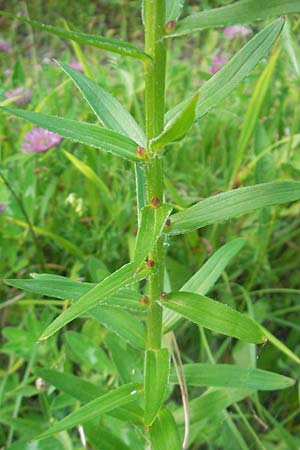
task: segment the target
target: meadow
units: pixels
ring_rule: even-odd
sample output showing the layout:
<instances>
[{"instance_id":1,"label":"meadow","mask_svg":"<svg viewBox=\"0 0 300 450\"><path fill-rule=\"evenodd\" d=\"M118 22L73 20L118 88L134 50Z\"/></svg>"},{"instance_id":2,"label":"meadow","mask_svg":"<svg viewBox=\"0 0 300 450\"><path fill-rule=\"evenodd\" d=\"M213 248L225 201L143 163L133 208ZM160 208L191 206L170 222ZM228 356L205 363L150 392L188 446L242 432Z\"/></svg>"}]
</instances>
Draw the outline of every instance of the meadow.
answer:
<instances>
[{"instance_id":1,"label":"meadow","mask_svg":"<svg viewBox=\"0 0 300 450\"><path fill-rule=\"evenodd\" d=\"M299 449L300 305L299 253L300 249L299 127L300 109L300 1L282 0L283 11L260 20L195 29L190 35L185 31L182 19L198 12L230 5L230 0L167 1L168 25L164 29L167 50L165 87L163 67L151 70L142 46L155 25L155 4L163 2L145 0L144 29L140 2L124 1L73 1L71 9L66 2L31 0L27 2L0 2L0 158L0 350L0 450L106 450ZM267 30L268 46L249 70L255 49L246 57L240 82L225 92L238 68L221 78L225 66L254 38ZM108 40L97 47L56 35L58 31L39 28L31 19L65 30L102 36ZM109 151L96 147L91 127L80 141L82 122L105 128ZM128 46L121 51L105 47L111 38L132 43L140 53ZM60 133L44 114L71 119ZM130 266L134 271L135 283L114 275ZM208 95L203 85L220 74ZM165 120L171 124L163 129L164 113L174 110ZM87 77L100 88L92 93ZM219 197L229 190L238 197ZM123 138L118 143L112 123ZM197 218L187 212L196 207ZM259 184L258 190L242 191ZM99 285L105 294L96 296ZM48 120L51 134L44 132ZM158 165L163 158L164 170Z\"/></svg>"}]
</instances>

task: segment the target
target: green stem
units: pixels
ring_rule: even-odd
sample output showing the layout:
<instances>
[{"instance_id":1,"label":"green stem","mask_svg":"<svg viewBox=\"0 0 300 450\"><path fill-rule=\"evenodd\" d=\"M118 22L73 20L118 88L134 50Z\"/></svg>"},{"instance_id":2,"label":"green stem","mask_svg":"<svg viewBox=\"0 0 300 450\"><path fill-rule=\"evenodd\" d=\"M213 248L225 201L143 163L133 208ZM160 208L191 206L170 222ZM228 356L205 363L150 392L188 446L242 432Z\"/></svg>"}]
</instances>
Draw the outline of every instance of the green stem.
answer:
<instances>
[{"instance_id":1,"label":"green stem","mask_svg":"<svg viewBox=\"0 0 300 450\"><path fill-rule=\"evenodd\" d=\"M144 0L144 7L145 33L145 51L153 60L145 65L145 94L146 116L146 136L147 148L149 157L145 166L147 201L149 205L154 198L159 200L159 206L163 203L164 199L163 184L163 161L161 157L151 151L151 139L158 135L162 130L164 125L165 91L166 51L166 45L163 38L164 34L165 0ZM148 349L159 349L161 346L162 324L162 309L157 302L160 294L163 290L164 280L164 241L161 237L149 257L155 264L156 270L154 275L150 278L148 294L150 302L148 311L147 330L148 335L147 342Z\"/></svg>"}]
</instances>

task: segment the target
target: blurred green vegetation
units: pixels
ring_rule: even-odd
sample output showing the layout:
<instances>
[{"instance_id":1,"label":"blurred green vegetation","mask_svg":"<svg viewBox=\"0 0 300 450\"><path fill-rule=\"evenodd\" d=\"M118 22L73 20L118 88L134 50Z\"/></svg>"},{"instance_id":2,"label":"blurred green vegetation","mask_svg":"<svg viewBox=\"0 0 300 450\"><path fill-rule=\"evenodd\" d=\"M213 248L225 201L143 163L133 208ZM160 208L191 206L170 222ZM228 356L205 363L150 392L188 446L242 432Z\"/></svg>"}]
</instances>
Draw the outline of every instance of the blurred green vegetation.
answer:
<instances>
[{"instance_id":1,"label":"blurred green vegetation","mask_svg":"<svg viewBox=\"0 0 300 450\"><path fill-rule=\"evenodd\" d=\"M44 153L28 155L21 152L21 142L32 125L1 115L0 120L0 184L0 202L7 207L0 215L0 273L2 278L28 278L31 272L54 273L85 281L97 282L131 258L137 226L133 169L130 164L98 150L64 140L60 146ZM248 311L298 356L300 351L299 330L299 294L300 209L299 202L203 229L185 236L169 239L168 267L171 285L176 289L221 245L238 236L246 237L247 243L213 290L213 297L240 310ZM87 65L94 80L118 98L143 126L144 113L142 64L90 47L75 48L71 43L1 17L1 38L8 40L14 49L10 53L0 55L0 103L5 102L4 93L22 85L32 90L33 99L25 108L95 123L95 118L72 84L53 62L52 57L68 63L79 58ZM0 446L4 446L14 426L14 438L22 443L7 447L16 450L32 437L27 428L40 429L47 418L47 408L33 383L32 365L51 366L79 375L98 383L114 385L117 376L108 379L93 371L87 361L78 361L63 338L54 338L37 348L34 343L41 330L61 308L49 299L23 293L0 283L1 326L3 330L0 368ZM269 63L266 59L221 105L201 119L184 141L169 147L165 167L167 200L179 209L208 196L228 189L238 142L252 94L262 72ZM248 145L237 182L242 186L270 180L298 180L300 171L299 142L299 80L283 44L258 117L258 124ZM127 39L142 47L143 36L139 1L80 1L31 0L27 3L12 0L8 2L0 1L0 8L16 14L28 12L30 18L64 27L66 22L71 29ZM232 57L244 42L243 38L228 40L220 30L210 30L185 38L174 39L169 45L166 110L179 103L209 78L213 55L223 51ZM268 448L293 448L295 436L299 435L299 404L296 388L285 392L264 393L240 404L255 433L263 435ZM206 337L216 361L245 365L251 357L251 347L208 332ZM197 326L184 323L176 333L184 362L207 361L206 341ZM300 374L299 365L268 343L259 352L258 367L279 372L298 379ZM117 346L105 328L91 320L78 319L69 327L111 353ZM242 448L231 445L230 429L219 419L205 430L197 448ZM105 193L99 191L66 157L62 150L67 150L92 168L108 187L112 197L110 210L105 207ZM58 418L75 403L66 395L54 396L52 391L52 406ZM251 449L260 448L235 408L232 414L238 426L244 429ZM126 434L125 425L112 418L103 420L106 429L118 437L113 427L121 427L121 436ZM130 429L129 449L139 449L142 441L134 429ZM291 28L299 46L299 17L291 17ZM231 0L200 2L203 8L230 4ZM199 1L190 1L183 14L199 10ZM275 426L264 413L263 406L276 418ZM268 148L266 155L255 164L256 155ZM180 402L179 391L172 396L174 405ZM127 357L136 358L134 349L127 350ZM5 420L11 413L16 421L9 423ZM56 448L66 448L62 437ZM80 448L78 437L74 437L75 448ZM263 26L257 22L252 29L256 31ZM51 442L40 449L53 448ZM190 397L200 394L195 388Z\"/></svg>"}]
</instances>

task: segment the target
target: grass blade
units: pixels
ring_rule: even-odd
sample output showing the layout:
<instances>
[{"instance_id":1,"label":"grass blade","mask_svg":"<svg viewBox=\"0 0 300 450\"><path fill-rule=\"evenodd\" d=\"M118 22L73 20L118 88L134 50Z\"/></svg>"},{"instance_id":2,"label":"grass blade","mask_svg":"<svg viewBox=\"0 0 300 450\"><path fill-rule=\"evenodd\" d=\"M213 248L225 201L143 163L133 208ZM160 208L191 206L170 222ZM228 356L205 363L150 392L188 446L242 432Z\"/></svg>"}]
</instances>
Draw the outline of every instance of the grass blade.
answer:
<instances>
[{"instance_id":1,"label":"grass blade","mask_svg":"<svg viewBox=\"0 0 300 450\"><path fill-rule=\"evenodd\" d=\"M277 182L265 183L233 190L210 197L186 209L171 216L171 225L166 232L169 234L179 234L189 232L202 227L249 213L265 207L295 201L300 199L300 182L286 182Z\"/></svg>"},{"instance_id":2,"label":"grass blade","mask_svg":"<svg viewBox=\"0 0 300 450\"><path fill-rule=\"evenodd\" d=\"M189 320L211 330L251 343L263 343L266 337L262 329L258 323L228 306L204 296L187 292L175 292L168 294L167 299L160 303L163 307L174 311Z\"/></svg>"}]
</instances>

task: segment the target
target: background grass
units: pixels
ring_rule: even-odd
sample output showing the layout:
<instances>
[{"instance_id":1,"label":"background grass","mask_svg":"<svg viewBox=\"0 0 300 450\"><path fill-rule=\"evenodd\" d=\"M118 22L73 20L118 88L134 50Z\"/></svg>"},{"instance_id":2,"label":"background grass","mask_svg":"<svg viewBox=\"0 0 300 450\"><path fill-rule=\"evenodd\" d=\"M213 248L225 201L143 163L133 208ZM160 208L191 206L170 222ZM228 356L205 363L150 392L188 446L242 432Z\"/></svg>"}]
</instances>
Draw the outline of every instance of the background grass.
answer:
<instances>
[{"instance_id":1,"label":"background grass","mask_svg":"<svg viewBox=\"0 0 300 450\"><path fill-rule=\"evenodd\" d=\"M3 278L27 278L31 272L48 272L95 283L126 262L132 255L137 224L134 179L131 165L103 152L64 140L60 146L41 154L26 155L20 152L22 140L30 125L2 115L0 119L0 169L8 183L0 182L0 203L6 204L6 211L0 215L0 273ZM246 237L247 244L219 280L210 296L243 311L247 311L266 327L295 354L299 356L299 310L300 280L299 273L299 202L209 227L169 241L168 265L171 285L176 289L221 245L237 236ZM61 336L37 347L34 342L41 330L61 308L60 303L9 288L0 284L2 344L0 356L0 445L10 442L9 448L18 449L44 425L50 414L59 419L74 406L74 400L66 395L51 391L48 401L36 388L31 368L36 365L62 369L108 387L119 382L117 373L108 376L94 369L87 357L75 355L67 339ZM166 163L166 199L180 208L213 194L228 189L241 130L245 124L245 115L257 82L268 61L264 60L219 108L204 116L183 142L169 147ZM1 37L11 41L13 52L0 58L0 102L5 101L3 94L15 87L26 86L33 91L32 101L26 108L94 123L94 117L74 87L50 58L56 58L67 63L79 57L73 44L1 17ZM252 134L240 169L251 166L239 181L240 185L251 185L258 181L299 179L299 80L282 46L258 119L259 127ZM281 448L299 448L299 404L297 387L288 390L256 395L229 409L233 423L223 419L227 413L223 411L204 424L193 448ZM89 2L73 1L71 8L67 2L32 0L26 4L18 1L0 2L1 7L14 14L28 11L31 18L62 26L65 19L71 29L127 39L142 47L143 34L138 2L100 1ZM224 50L231 57L242 45L245 39L228 40L221 29L176 39L170 43L167 82L167 109L176 105L209 78L212 56ZM144 105L142 64L121 57L83 46L81 58L95 80L119 99L143 126ZM210 351L216 361L249 366L252 346L209 332L205 335L195 324L183 323L176 333L184 362L209 361ZM257 367L278 372L299 379L300 368L296 362L268 343L258 351ZM112 357L114 336L93 320L77 319L69 328L84 335L91 342L100 346ZM135 430L112 418L103 418L103 429L132 449L143 448L141 438ZM71 164L62 150L67 150L92 168L108 187L112 198L108 209L105 191L101 192ZM78 433L64 435L56 442L57 448L81 448ZM256 164L252 164L258 151L282 140L286 141L272 149ZM291 17L292 28L299 43L299 17ZM184 14L199 10L199 1L194 1L184 8ZM210 1L203 2L203 7L222 6L231 1ZM174 409L180 404L179 391L175 390L171 397ZM201 390L195 388L190 391L191 398L198 396ZM126 357L136 358L135 351L130 350ZM257 22L252 28L256 31L263 27ZM123 448L117 440L115 446L102 448ZM48 448L46 440L39 449ZM54 449L52 440L48 447Z\"/></svg>"}]
</instances>

